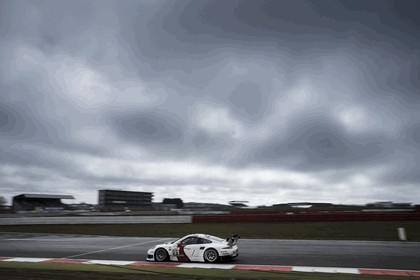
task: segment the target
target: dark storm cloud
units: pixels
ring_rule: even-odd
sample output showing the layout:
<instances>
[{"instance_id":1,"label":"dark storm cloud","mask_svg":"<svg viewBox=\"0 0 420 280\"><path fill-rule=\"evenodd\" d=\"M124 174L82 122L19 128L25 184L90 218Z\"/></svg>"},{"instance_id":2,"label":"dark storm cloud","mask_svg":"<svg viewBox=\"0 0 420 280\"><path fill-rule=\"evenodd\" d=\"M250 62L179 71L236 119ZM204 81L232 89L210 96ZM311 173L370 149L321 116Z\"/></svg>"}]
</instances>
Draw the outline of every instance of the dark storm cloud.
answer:
<instances>
[{"instance_id":1,"label":"dark storm cloud","mask_svg":"<svg viewBox=\"0 0 420 280\"><path fill-rule=\"evenodd\" d=\"M9 141L25 139L31 142L41 142L49 138L51 139L57 136L54 130L49 130L49 128L39 121L38 115L28 104L22 103L11 102L3 95L0 99L0 135L4 141ZM5 90L2 92L9 92L14 89L4 87L0 87Z\"/></svg>"},{"instance_id":2,"label":"dark storm cloud","mask_svg":"<svg viewBox=\"0 0 420 280\"><path fill-rule=\"evenodd\" d=\"M156 111L152 112L148 112L141 112L125 113L121 115L115 114L110 121L122 137L139 144L140 145L145 145L170 146L175 144L177 146L182 145L184 138L184 129L182 121L178 120L176 116L163 111L157 112Z\"/></svg>"},{"instance_id":3,"label":"dark storm cloud","mask_svg":"<svg viewBox=\"0 0 420 280\"><path fill-rule=\"evenodd\" d=\"M23 131L25 127L25 123L21 115L12 110L12 108L4 106L0 106L0 133L4 135L7 135L12 136L22 134Z\"/></svg>"},{"instance_id":4,"label":"dark storm cloud","mask_svg":"<svg viewBox=\"0 0 420 280\"><path fill-rule=\"evenodd\" d=\"M307 47L313 45L328 46L328 41L334 41L353 38L371 44L380 44L386 41L396 43L401 47L405 44L411 48L420 42L416 33L420 22L414 11L418 8L418 1L360 1L267 1L185 1L174 3L170 13L164 10L161 17L155 18L157 23L163 21L163 29L156 40L172 37L175 44L169 45L156 42L158 47L168 51L168 54L179 46L185 47L185 42L196 44L193 52L205 49L210 52L212 48L216 48L226 43L241 45L242 48L252 47L254 44L264 48L270 46L270 42L275 42L276 46L286 47L290 46L295 51L312 51ZM180 51L176 56L188 53ZM250 39L244 44L244 39Z\"/></svg>"},{"instance_id":5,"label":"dark storm cloud","mask_svg":"<svg viewBox=\"0 0 420 280\"><path fill-rule=\"evenodd\" d=\"M414 146L415 148L419 148L420 144L420 123L416 123L414 126L410 127L408 131L406 133L405 141L407 141L407 144Z\"/></svg>"},{"instance_id":6,"label":"dark storm cloud","mask_svg":"<svg viewBox=\"0 0 420 280\"><path fill-rule=\"evenodd\" d=\"M380 137L373 135L360 137L356 137L345 132L340 126L321 116L311 116L310 118L297 121L290 131L286 130L273 135L266 144L259 148L256 156L260 162L266 162L272 164L290 165L287 159L294 158L299 159L292 168L301 169L313 169L317 170L336 169L346 169L353 166L360 167L367 164L374 164L379 161L386 159L391 143Z\"/></svg>"},{"instance_id":7,"label":"dark storm cloud","mask_svg":"<svg viewBox=\"0 0 420 280\"><path fill-rule=\"evenodd\" d=\"M266 100L263 96L262 90L258 84L248 81L240 82L228 97L229 102L232 107L244 118L254 120L259 119L263 116L265 111L262 103Z\"/></svg>"},{"instance_id":8,"label":"dark storm cloud","mask_svg":"<svg viewBox=\"0 0 420 280\"><path fill-rule=\"evenodd\" d=\"M63 48L63 42L73 41L79 41L74 38L92 24L92 19L90 16L92 13L92 1L87 2L45 1L41 0L36 2L20 1L2 1L2 17L0 22L2 27L1 31L3 35L10 39L17 38L33 43L38 47L46 51L51 51L55 48Z\"/></svg>"},{"instance_id":9,"label":"dark storm cloud","mask_svg":"<svg viewBox=\"0 0 420 280\"><path fill-rule=\"evenodd\" d=\"M367 59L366 72L371 71L371 83L411 86L411 91L402 94L412 95L412 90L419 87L418 73L420 66L418 52L420 41L417 35L420 20L411 12L419 6L418 1L404 1L404 3L384 1L371 1L367 4L363 1L321 1L317 2L301 1L183 1L172 4L170 12L165 9L152 20L151 47L139 41L134 45L150 57L156 57L152 64L159 71L175 70L172 74L187 83L202 79L203 75L196 74L188 70L199 68L210 59L219 53L226 51L226 55L242 55L251 57L257 53L267 55L271 60L284 64L279 58L278 54L287 54L293 62L290 70L295 71L300 68L302 61L336 52L337 49L344 48L361 60ZM376 72L383 72L390 67L390 61L395 61L395 65L406 62L406 66L395 71L391 70L391 75L382 75ZM174 69L189 72L187 76L182 75Z\"/></svg>"}]
</instances>

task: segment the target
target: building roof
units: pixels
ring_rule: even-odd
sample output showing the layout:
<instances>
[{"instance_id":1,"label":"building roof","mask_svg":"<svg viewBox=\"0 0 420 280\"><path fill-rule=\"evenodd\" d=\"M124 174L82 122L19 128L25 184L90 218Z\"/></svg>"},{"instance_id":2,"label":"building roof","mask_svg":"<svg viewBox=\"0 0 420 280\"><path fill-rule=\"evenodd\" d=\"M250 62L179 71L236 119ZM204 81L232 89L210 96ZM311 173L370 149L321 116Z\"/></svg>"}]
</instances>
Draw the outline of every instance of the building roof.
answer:
<instances>
[{"instance_id":1,"label":"building roof","mask_svg":"<svg viewBox=\"0 0 420 280\"><path fill-rule=\"evenodd\" d=\"M75 198L71 195L59 195L41 194L21 194L21 195L14 196L16 197L33 198L54 199L73 199Z\"/></svg>"}]
</instances>

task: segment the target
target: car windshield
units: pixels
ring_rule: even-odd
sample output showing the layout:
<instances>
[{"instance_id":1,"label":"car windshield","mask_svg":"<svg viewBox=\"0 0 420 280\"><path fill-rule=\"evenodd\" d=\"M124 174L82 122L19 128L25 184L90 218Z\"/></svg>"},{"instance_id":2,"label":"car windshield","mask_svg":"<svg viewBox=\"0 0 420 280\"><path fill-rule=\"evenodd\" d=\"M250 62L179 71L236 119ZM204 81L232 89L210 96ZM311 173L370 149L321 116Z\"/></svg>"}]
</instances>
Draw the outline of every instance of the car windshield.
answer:
<instances>
[{"instance_id":1,"label":"car windshield","mask_svg":"<svg viewBox=\"0 0 420 280\"><path fill-rule=\"evenodd\" d=\"M173 244L179 240L180 240L185 237L181 237L183 238L178 238L170 242L170 244Z\"/></svg>"},{"instance_id":2,"label":"car windshield","mask_svg":"<svg viewBox=\"0 0 420 280\"><path fill-rule=\"evenodd\" d=\"M184 236L176 239L170 242L170 244L173 244L184 239L188 237L188 235L186 236Z\"/></svg>"}]
</instances>

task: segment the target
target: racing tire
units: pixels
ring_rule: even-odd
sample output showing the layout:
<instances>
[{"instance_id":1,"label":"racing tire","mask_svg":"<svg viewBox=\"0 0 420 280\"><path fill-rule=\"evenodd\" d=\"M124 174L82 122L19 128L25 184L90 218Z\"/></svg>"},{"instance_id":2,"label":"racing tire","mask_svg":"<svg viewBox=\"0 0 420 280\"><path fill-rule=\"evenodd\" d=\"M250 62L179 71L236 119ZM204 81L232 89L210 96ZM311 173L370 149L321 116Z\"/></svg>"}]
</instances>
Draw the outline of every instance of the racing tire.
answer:
<instances>
[{"instance_id":1,"label":"racing tire","mask_svg":"<svg viewBox=\"0 0 420 280\"><path fill-rule=\"evenodd\" d=\"M210 248L205 251L203 256L205 261L205 262L212 263L216 262L218 260L219 256L217 250Z\"/></svg>"},{"instance_id":2,"label":"racing tire","mask_svg":"<svg viewBox=\"0 0 420 280\"><path fill-rule=\"evenodd\" d=\"M167 260L168 256L168 254L166 250L162 248L158 248L155 252L155 253L154 257L157 262L162 262Z\"/></svg>"}]
</instances>

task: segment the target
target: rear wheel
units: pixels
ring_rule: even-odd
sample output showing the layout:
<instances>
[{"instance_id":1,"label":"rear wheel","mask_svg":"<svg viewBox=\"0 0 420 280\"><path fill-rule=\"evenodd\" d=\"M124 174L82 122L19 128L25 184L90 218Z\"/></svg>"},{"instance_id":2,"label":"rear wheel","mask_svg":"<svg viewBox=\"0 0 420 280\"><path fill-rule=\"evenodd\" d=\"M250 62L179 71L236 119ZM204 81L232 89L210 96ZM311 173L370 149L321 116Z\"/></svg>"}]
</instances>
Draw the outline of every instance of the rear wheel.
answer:
<instances>
[{"instance_id":1,"label":"rear wheel","mask_svg":"<svg viewBox=\"0 0 420 280\"><path fill-rule=\"evenodd\" d=\"M204 253L204 260L207 262L211 263L216 262L219 256L218 257L218 253L215 249L211 248L209 249L207 249Z\"/></svg>"},{"instance_id":2,"label":"rear wheel","mask_svg":"<svg viewBox=\"0 0 420 280\"><path fill-rule=\"evenodd\" d=\"M166 250L162 248L158 248L155 252L155 260L159 262L165 261L168 257L168 254Z\"/></svg>"}]
</instances>

